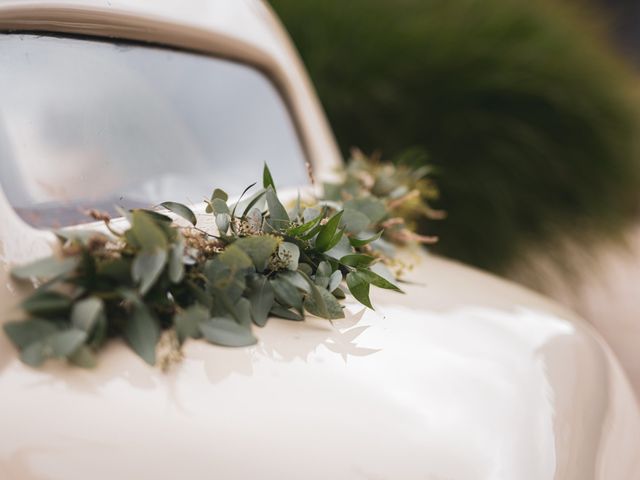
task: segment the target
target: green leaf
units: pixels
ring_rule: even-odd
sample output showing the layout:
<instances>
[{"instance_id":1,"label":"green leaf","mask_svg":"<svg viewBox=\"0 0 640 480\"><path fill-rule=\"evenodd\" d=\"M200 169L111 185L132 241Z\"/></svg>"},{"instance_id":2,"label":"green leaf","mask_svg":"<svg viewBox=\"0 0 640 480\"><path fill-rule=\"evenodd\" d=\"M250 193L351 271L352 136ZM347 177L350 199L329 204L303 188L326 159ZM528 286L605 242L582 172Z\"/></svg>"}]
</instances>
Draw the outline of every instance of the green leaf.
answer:
<instances>
[{"instance_id":1,"label":"green leaf","mask_svg":"<svg viewBox=\"0 0 640 480\"><path fill-rule=\"evenodd\" d=\"M287 211L281 203L272 187L269 187L266 192L266 198L269 211L269 223L275 230L281 231L285 229L289 226L290 222Z\"/></svg>"},{"instance_id":2,"label":"green leaf","mask_svg":"<svg viewBox=\"0 0 640 480\"><path fill-rule=\"evenodd\" d=\"M368 216L363 213L359 211L354 209L347 208L344 210L344 214L340 225L344 227L345 231L351 234L355 234L359 233L368 227L371 222Z\"/></svg>"},{"instance_id":3,"label":"green leaf","mask_svg":"<svg viewBox=\"0 0 640 480\"><path fill-rule=\"evenodd\" d=\"M294 286L298 289L309 294L310 288L304 276L298 271L282 271L278 273L277 277L285 280ZM300 263L299 268L306 265Z\"/></svg>"},{"instance_id":4,"label":"green leaf","mask_svg":"<svg viewBox=\"0 0 640 480\"><path fill-rule=\"evenodd\" d=\"M260 272L264 271L268 265L272 255L278 247L278 240L276 237L269 235L260 235L241 238L232 244L246 253L251 259L257 271Z\"/></svg>"},{"instance_id":5,"label":"green leaf","mask_svg":"<svg viewBox=\"0 0 640 480\"><path fill-rule=\"evenodd\" d=\"M132 213L132 225L130 231L142 249L149 250L161 249L163 250L167 248L167 239L163 231L156 223L149 213L141 210L134 210Z\"/></svg>"},{"instance_id":6,"label":"green leaf","mask_svg":"<svg viewBox=\"0 0 640 480\"><path fill-rule=\"evenodd\" d=\"M251 314L253 322L258 326L263 327L266 323L271 309L275 300L275 294L272 286L268 279L264 276L255 274L250 277L247 283L248 293L248 297L251 307Z\"/></svg>"},{"instance_id":7,"label":"green leaf","mask_svg":"<svg viewBox=\"0 0 640 480\"><path fill-rule=\"evenodd\" d=\"M23 362L31 366L39 366L42 362L48 358L55 357L62 358L70 356L82 346L87 337L86 332L76 329L62 331L58 331L39 341L34 342L27 346L21 353L20 357Z\"/></svg>"},{"instance_id":8,"label":"green leaf","mask_svg":"<svg viewBox=\"0 0 640 480\"><path fill-rule=\"evenodd\" d=\"M344 235L344 231L343 229L339 229L334 236L334 237L328 245L326 250L329 251L339 244L345 236Z\"/></svg>"},{"instance_id":9,"label":"green leaf","mask_svg":"<svg viewBox=\"0 0 640 480\"><path fill-rule=\"evenodd\" d=\"M355 247L362 247L377 240L381 238L383 232L382 230L378 232L378 233L371 237L367 238L362 238L350 237L349 240L352 246Z\"/></svg>"},{"instance_id":10,"label":"green leaf","mask_svg":"<svg viewBox=\"0 0 640 480\"><path fill-rule=\"evenodd\" d=\"M263 188L267 189L271 187L275 193L276 189L275 184L270 171L266 163L264 164L263 173Z\"/></svg>"},{"instance_id":11,"label":"green leaf","mask_svg":"<svg viewBox=\"0 0 640 480\"><path fill-rule=\"evenodd\" d=\"M298 268L300 253L300 249L296 244L288 242L282 242L278 247L278 255L280 259L287 262L286 268L292 271L296 271Z\"/></svg>"},{"instance_id":12,"label":"green leaf","mask_svg":"<svg viewBox=\"0 0 640 480\"><path fill-rule=\"evenodd\" d=\"M150 365L155 365L155 355L156 345L160 336L160 328L157 321L152 315L146 306L139 305L134 307L129 318L127 319L123 333L124 337L130 346L144 361Z\"/></svg>"},{"instance_id":13,"label":"green leaf","mask_svg":"<svg viewBox=\"0 0 640 480\"><path fill-rule=\"evenodd\" d=\"M169 252L168 270L169 278L173 283L179 283L184 277L185 270L183 261L184 257L185 242L184 238L180 233L175 243L171 245Z\"/></svg>"},{"instance_id":14,"label":"green leaf","mask_svg":"<svg viewBox=\"0 0 640 480\"><path fill-rule=\"evenodd\" d=\"M380 288L393 290L400 293L404 293L398 286L374 272L368 269L358 269L358 272L367 282Z\"/></svg>"},{"instance_id":15,"label":"green leaf","mask_svg":"<svg viewBox=\"0 0 640 480\"><path fill-rule=\"evenodd\" d=\"M230 303L235 303L240 297L244 291L246 283L245 278L246 274L256 269L255 268L251 259L245 252L234 243L227 247L222 253L206 263L204 267L204 272L209 282L210 288L226 296Z\"/></svg>"},{"instance_id":16,"label":"green leaf","mask_svg":"<svg viewBox=\"0 0 640 480\"><path fill-rule=\"evenodd\" d=\"M55 318L68 315L71 305L71 299L67 296L54 291L42 290L37 290L30 296L21 303L21 308L32 316L37 317Z\"/></svg>"},{"instance_id":17,"label":"green leaf","mask_svg":"<svg viewBox=\"0 0 640 480\"><path fill-rule=\"evenodd\" d=\"M45 339L58 331L58 327L52 322L39 319L27 319L29 320L9 322L3 326L5 332L11 341L18 349L22 350L34 343Z\"/></svg>"},{"instance_id":18,"label":"green leaf","mask_svg":"<svg viewBox=\"0 0 640 480\"><path fill-rule=\"evenodd\" d=\"M346 279L347 285L354 298L364 305L371 309L373 309L369 296L370 288L370 283L361 275L357 272L351 272L347 274Z\"/></svg>"},{"instance_id":19,"label":"green leaf","mask_svg":"<svg viewBox=\"0 0 640 480\"><path fill-rule=\"evenodd\" d=\"M215 199L220 199L224 201L225 202L227 202L229 197L227 193L223 190L218 188L216 188L213 193L211 197L211 202Z\"/></svg>"},{"instance_id":20,"label":"green leaf","mask_svg":"<svg viewBox=\"0 0 640 480\"><path fill-rule=\"evenodd\" d=\"M73 242L78 242L84 246L88 244L90 240L97 239L104 241L108 241L110 237L102 232L88 229L79 230L72 228L57 230L54 233L62 240Z\"/></svg>"},{"instance_id":21,"label":"green leaf","mask_svg":"<svg viewBox=\"0 0 640 480\"><path fill-rule=\"evenodd\" d=\"M170 225L174 220L169 216L158 212L153 210L141 208L136 210L142 212L147 215L158 224L159 227L162 224L166 225Z\"/></svg>"},{"instance_id":22,"label":"green leaf","mask_svg":"<svg viewBox=\"0 0 640 480\"><path fill-rule=\"evenodd\" d=\"M87 338L87 332L83 330L73 328L65 331L58 332L50 336L45 342L50 346L53 356L60 358L64 358L72 354L82 345L83 345Z\"/></svg>"},{"instance_id":23,"label":"green leaf","mask_svg":"<svg viewBox=\"0 0 640 480\"><path fill-rule=\"evenodd\" d=\"M343 235L335 246L325 252L325 255L334 259L338 260L346 255L354 253L354 250L350 243L348 238Z\"/></svg>"},{"instance_id":24,"label":"green leaf","mask_svg":"<svg viewBox=\"0 0 640 480\"><path fill-rule=\"evenodd\" d=\"M301 225L289 228L287 231L287 235L293 237L298 237L303 235L308 232L319 224L323 217L318 210L318 215L312 218L312 219ZM305 213L311 209L305 209Z\"/></svg>"},{"instance_id":25,"label":"green leaf","mask_svg":"<svg viewBox=\"0 0 640 480\"><path fill-rule=\"evenodd\" d=\"M331 265L328 261L323 261L318 264L317 272L316 270L316 275L319 275L325 277L330 277L333 272Z\"/></svg>"},{"instance_id":26,"label":"green leaf","mask_svg":"<svg viewBox=\"0 0 640 480\"><path fill-rule=\"evenodd\" d=\"M284 319L296 321L300 321L304 320L304 316L299 313L283 307L279 305L274 304L270 312L270 315Z\"/></svg>"},{"instance_id":27,"label":"green leaf","mask_svg":"<svg viewBox=\"0 0 640 480\"><path fill-rule=\"evenodd\" d=\"M340 258L340 262L344 265L355 267L366 267L375 261L375 258L369 255L363 254L350 254Z\"/></svg>"},{"instance_id":28,"label":"green leaf","mask_svg":"<svg viewBox=\"0 0 640 480\"><path fill-rule=\"evenodd\" d=\"M315 243L315 247L320 251L325 251L330 249L340 223L344 211L340 211L333 216L329 220L320 230L316 238Z\"/></svg>"},{"instance_id":29,"label":"green leaf","mask_svg":"<svg viewBox=\"0 0 640 480\"><path fill-rule=\"evenodd\" d=\"M257 341L251 330L251 326L240 324L231 319L223 317L215 317L200 325L200 329L204 337L210 342L217 345L232 347L238 347L254 345Z\"/></svg>"},{"instance_id":30,"label":"green leaf","mask_svg":"<svg viewBox=\"0 0 640 480\"><path fill-rule=\"evenodd\" d=\"M329 319L335 319L344 318L344 313L342 307L333 295L324 288L319 288L314 284L312 287L312 293L305 298L304 307L306 311L316 316Z\"/></svg>"},{"instance_id":31,"label":"green leaf","mask_svg":"<svg viewBox=\"0 0 640 480\"><path fill-rule=\"evenodd\" d=\"M49 346L43 341L39 341L31 344L20 353L20 359L26 364L30 366L35 367L40 366L45 360L51 356L51 350Z\"/></svg>"},{"instance_id":32,"label":"green leaf","mask_svg":"<svg viewBox=\"0 0 640 480\"><path fill-rule=\"evenodd\" d=\"M329 281L328 291L330 292L334 292L334 291L340 284L342 282L343 276L342 272L339 270L335 270L332 274Z\"/></svg>"},{"instance_id":33,"label":"green leaf","mask_svg":"<svg viewBox=\"0 0 640 480\"><path fill-rule=\"evenodd\" d=\"M80 257L68 257L61 259L52 256L43 258L27 264L15 267L11 271L11 275L17 279L28 279L33 277L38 278L51 278L66 274L74 270L80 262Z\"/></svg>"},{"instance_id":34,"label":"green leaf","mask_svg":"<svg viewBox=\"0 0 640 480\"><path fill-rule=\"evenodd\" d=\"M168 201L160 204L163 207L179 216L183 218L195 226L197 223L197 219L195 214L190 208L185 205L181 203Z\"/></svg>"},{"instance_id":35,"label":"green leaf","mask_svg":"<svg viewBox=\"0 0 640 480\"><path fill-rule=\"evenodd\" d=\"M256 182L255 182L245 188L241 194L238 200L233 207L231 214L231 218L236 218L236 211L245 194L254 186L255 186Z\"/></svg>"},{"instance_id":36,"label":"green leaf","mask_svg":"<svg viewBox=\"0 0 640 480\"><path fill-rule=\"evenodd\" d=\"M71 313L71 324L77 328L88 333L91 332L101 316L104 316L104 305L102 300L97 297L90 297L74 303Z\"/></svg>"},{"instance_id":37,"label":"green leaf","mask_svg":"<svg viewBox=\"0 0 640 480\"><path fill-rule=\"evenodd\" d=\"M163 270L167 262L167 252L156 248L152 250L144 250L136 255L132 263L132 269L131 274L134 281L139 283L139 288L141 295L145 295L156 282Z\"/></svg>"},{"instance_id":38,"label":"green leaf","mask_svg":"<svg viewBox=\"0 0 640 480\"><path fill-rule=\"evenodd\" d=\"M360 212L367 216L372 224L376 224L383 220L387 215L387 210L383 201L376 197L372 196L371 196L348 200L344 204L344 209L352 209Z\"/></svg>"},{"instance_id":39,"label":"green leaf","mask_svg":"<svg viewBox=\"0 0 640 480\"><path fill-rule=\"evenodd\" d=\"M226 235L228 231L229 227L231 223L231 214L222 212L224 213L216 213L215 216L216 227L217 227L220 235Z\"/></svg>"},{"instance_id":40,"label":"green leaf","mask_svg":"<svg viewBox=\"0 0 640 480\"><path fill-rule=\"evenodd\" d=\"M276 299L280 304L286 307L292 307L299 311L302 310L303 299L302 294L295 286L280 276L278 276L270 280Z\"/></svg>"},{"instance_id":41,"label":"green leaf","mask_svg":"<svg viewBox=\"0 0 640 480\"><path fill-rule=\"evenodd\" d=\"M82 368L94 368L97 363L95 355L92 349L85 345L81 345L73 354L67 357L71 363Z\"/></svg>"},{"instance_id":42,"label":"green leaf","mask_svg":"<svg viewBox=\"0 0 640 480\"><path fill-rule=\"evenodd\" d=\"M174 316L174 323L179 343L181 344L188 338L199 338L201 334L200 329L200 324L206 321L210 318L209 310L200 304L194 304L185 310L179 313Z\"/></svg>"},{"instance_id":43,"label":"green leaf","mask_svg":"<svg viewBox=\"0 0 640 480\"><path fill-rule=\"evenodd\" d=\"M211 201L211 205L213 209L213 212L217 214L230 214L230 210L225 200L223 200L220 198L215 198Z\"/></svg>"},{"instance_id":44,"label":"green leaf","mask_svg":"<svg viewBox=\"0 0 640 480\"><path fill-rule=\"evenodd\" d=\"M247 214L254 206L257 202L261 200L264 195L266 194L266 190L263 190L256 192L251 198L247 200L247 204L244 209L242 214L242 218L244 218ZM238 206L240 202L236 203L236 207Z\"/></svg>"}]
</instances>

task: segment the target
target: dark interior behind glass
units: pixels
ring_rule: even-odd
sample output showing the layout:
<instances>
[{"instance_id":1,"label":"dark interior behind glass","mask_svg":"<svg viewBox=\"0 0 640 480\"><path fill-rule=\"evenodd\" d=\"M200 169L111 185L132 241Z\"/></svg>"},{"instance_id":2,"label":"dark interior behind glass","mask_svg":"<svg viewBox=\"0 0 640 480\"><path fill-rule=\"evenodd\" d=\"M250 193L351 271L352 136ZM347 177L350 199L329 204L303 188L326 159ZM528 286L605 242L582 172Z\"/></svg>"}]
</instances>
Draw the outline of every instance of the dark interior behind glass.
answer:
<instances>
[{"instance_id":1,"label":"dark interior behind glass","mask_svg":"<svg viewBox=\"0 0 640 480\"><path fill-rule=\"evenodd\" d=\"M88 221L84 213L89 208L112 210L114 205L126 207L151 206L165 200L193 203L202 201L216 186L237 194L260 177L263 163L267 162L277 183L284 187L307 183L304 154L294 124L278 91L266 76L252 67L223 59L142 45L125 45L84 39L16 34L2 34L0 40L0 178L4 193L16 210L27 222L40 227L64 226Z\"/></svg>"}]
</instances>

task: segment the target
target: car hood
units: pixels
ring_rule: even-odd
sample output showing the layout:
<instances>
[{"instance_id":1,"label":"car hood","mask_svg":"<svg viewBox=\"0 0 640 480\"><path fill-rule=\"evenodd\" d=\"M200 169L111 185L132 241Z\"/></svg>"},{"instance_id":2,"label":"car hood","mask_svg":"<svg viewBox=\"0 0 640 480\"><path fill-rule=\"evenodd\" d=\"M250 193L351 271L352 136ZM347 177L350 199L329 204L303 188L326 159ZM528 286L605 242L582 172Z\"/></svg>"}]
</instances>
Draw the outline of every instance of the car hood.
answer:
<instances>
[{"instance_id":1,"label":"car hood","mask_svg":"<svg viewBox=\"0 0 640 480\"><path fill-rule=\"evenodd\" d=\"M625 377L605 344L582 321L543 298L501 280L416 250L403 252L403 261L412 268L402 294L377 290L372 296L376 311L348 302L345 319L331 322L313 318L301 323L274 319L256 333L260 342L251 348L227 349L192 340L185 345L185 360L166 374L147 366L118 340L110 343L92 372L52 363L37 371L22 364L4 336L0 340L0 386L1 402L0 475L10 479L219 478L396 479L630 479L639 477L640 417Z\"/></svg>"}]
</instances>

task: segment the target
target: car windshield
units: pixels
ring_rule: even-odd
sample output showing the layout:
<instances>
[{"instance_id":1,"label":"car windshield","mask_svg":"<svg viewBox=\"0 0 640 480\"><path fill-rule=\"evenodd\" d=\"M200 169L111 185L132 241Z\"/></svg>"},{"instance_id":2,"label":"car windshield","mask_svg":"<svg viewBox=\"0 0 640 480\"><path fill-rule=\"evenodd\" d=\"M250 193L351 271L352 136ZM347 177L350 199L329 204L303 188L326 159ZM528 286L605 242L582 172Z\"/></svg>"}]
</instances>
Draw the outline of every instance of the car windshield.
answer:
<instances>
[{"instance_id":1,"label":"car windshield","mask_svg":"<svg viewBox=\"0 0 640 480\"><path fill-rule=\"evenodd\" d=\"M239 193L260 176L263 164L267 162L276 181L284 187L307 183L304 153L289 112L278 91L267 77L255 68L224 59L148 46L51 36L4 34L0 36L0 93L0 180L4 194L22 218L37 227L58 227L86 222L86 209L94 208L113 212L115 205L127 208L152 206L166 200L193 203L202 201L216 187L225 188L230 194Z\"/></svg>"}]
</instances>

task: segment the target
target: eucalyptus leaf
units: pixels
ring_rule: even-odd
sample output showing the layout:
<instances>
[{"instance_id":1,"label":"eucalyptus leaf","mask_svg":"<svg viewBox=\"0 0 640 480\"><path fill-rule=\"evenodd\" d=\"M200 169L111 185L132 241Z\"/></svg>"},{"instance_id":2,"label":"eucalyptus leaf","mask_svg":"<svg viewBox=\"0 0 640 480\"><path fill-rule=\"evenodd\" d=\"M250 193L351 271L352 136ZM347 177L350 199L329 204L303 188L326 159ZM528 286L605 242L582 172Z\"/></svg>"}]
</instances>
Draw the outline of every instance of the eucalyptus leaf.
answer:
<instances>
[{"instance_id":1,"label":"eucalyptus leaf","mask_svg":"<svg viewBox=\"0 0 640 480\"><path fill-rule=\"evenodd\" d=\"M179 234L177 241L171 245L169 252L168 269L169 279L174 283L179 283L184 277L185 271L184 264L185 242L183 236Z\"/></svg>"},{"instance_id":2,"label":"eucalyptus leaf","mask_svg":"<svg viewBox=\"0 0 640 480\"><path fill-rule=\"evenodd\" d=\"M141 248L149 251L157 249L167 249L167 239L163 231L148 212L140 210L134 210L131 215L132 217L132 225L129 231L137 241Z\"/></svg>"},{"instance_id":3,"label":"eucalyptus leaf","mask_svg":"<svg viewBox=\"0 0 640 480\"><path fill-rule=\"evenodd\" d=\"M234 347L240 347L253 345L258 342L251 330L250 326L240 324L231 319L223 317L215 317L200 325L200 329L205 339L214 344L223 346Z\"/></svg>"},{"instance_id":4,"label":"eucalyptus leaf","mask_svg":"<svg viewBox=\"0 0 640 480\"><path fill-rule=\"evenodd\" d=\"M316 316L328 319L335 319L344 318L344 313L342 307L333 295L325 289L312 285L312 294L307 296L305 299L304 306L305 310Z\"/></svg>"},{"instance_id":5,"label":"eucalyptus leaf","mask_svg":"<svg viewBox=\"0 0 640 480\"><path fill-rule=\"evenodd\" d=\"M376 224L383 220L387 215L387 208L382 200L374 196L366 196L366 197L348 200L344 204L344 209L353 209L367 216L372 224Z\"/></svg>"},{"instance_id":6,"label":"eucalyptus leaf","mask_svg":"<svg viewBox=\"0 0 640 480\"><path fill-rule=\"evenodd\" d=\"M271 309L275 300L275 293L271 284L265 276L254 274L249 278L247 283L248 293L248 298L250 302L251 310L251 315L254 323L258 326L263 327L266 323Z\"/></svg>"},{"instance_id":7,"label":"eucalyptus leaf","mask_svg":"<svg viewBox=\"0 0 640 480\"><path fill-rule=\"evenodd\" d=\"M223 190L218 188L215 188L213 192L211 198L211 202L215 199L220 199L224 201L225 202L227 202L229 198L228 194Z\"/></svg>"},{"instance_id":8,"label":"eucalyptus leaf","mask_svg":"<svg viewBox=\"0 0 640 480\"><path fill-rule=\"evenodd\" d=\"M124 329L123 335L130 346L144 361L150 365L154 365L156 356L156 345L160 336L160 328L158 323L146 306L141 305L133 308L131 315L127 318Z\"/></svg>"},{"instance_id":9,"label":"eucalyptus leaf","mask_svg":"<svg viewBox=\"0 0 640 480\"><path fill-rule=\"evenodd\" d=\"M282 242L278 247L278 255L282 260L287 262L286 266L287 270L296 271L298 268L300 254L300 248L295 244L290 242Z\"/></svg>"},{"instance_id":10,"label":"eucalyptus leaf","mask_svg":"<svg viewBox=\"0 0 640 480\"><path fill-rule=\"evenodd\" d=\"M339 270L335 270L331 275L329 282L328 291L332 292L339 286L342 281L343 277L342 272Z\"/></svg>"},{"instance_id":11,"label":"eucalyptus leaf","mask_svg":"<svg viewBox=\"0 0 640 480\"><path fill-rule=\"evenodd\" d=\"M341 221L341 225L347 233L354 234L359 233L367 228L371 222L368 216L363 213L359 211L354 209L346 208Z\"/></svg>"},{"instance_id":12,"label":"eucalyptus leaf","mask_svg":"<svg viewBox=\"0 0 640 480\"><path fill-rule=\"evenodd\" d=\"M51 349L53 357L64 358L74 353L87 339L87 332L80 329L73 328L68 330L55 333L46 339L45 341Z\"/></svg>"},{"instance_id":13,"label":"eucalyptus leaf","mask_svg":"<svg viewBox=\"0 0 640 480\"><path fill-rule=\"evenodd\" d=\"M178 313L174 316L174 323L179 343L181 344L188 338L199 338L201 334L200 329L200 324L208 320L210 317L208 309L199 304L195 304L185 310Z\"/></svg>"},{"instance_id":14,"label":"eucalyptus leaf","mask_svg":"<svg viewBox=\"0 0 640 480\"><path fill-rule=\"evenodd\" d=\"M17 279L42 278L51 278L66 274L74 270L80 264L80 257L67 257L62 259L53 256L46 257L24 265L14 267L11 271L11 275Z\"/></svg>"},{"instance_id":15,"label":"eucalyptus leaf","mask_svg":"<svg viewBox=\"0 0 640 480\"><path fill-rule=\"evenodd\" d=\"M176 202L168 201L160 204L163 207L178 215L186 220L194 226L197 224L197 220L196 216L192 210L184 204Z\"/></svg>"},{"instance_id":16,"label":"eucalyptus leaf","mask_svg":"<svg viewBox=\"0 0 640 480\"><path fill-rule=\"evenodd\" d=\"M304 276L300 272L288 271L282 271L278 273L277 277L286 281L294 286L298 289L309 294L310 288ZM304 265L300 264L299 268Z\"/></svg>"},{"instance_id":17,"label":"eucalyptus leaf","mask_svg":"<svg viewBox=\"0 0 640 480\"><path fill-rule=\"evenodd\" d=\"M21 304L21 308L32 316L36 317L57 318L68 315L72 303L70 298L63 294L54 291L44 290L36 290L33 294L25 299Z\"/></svg>"},{"instance_id":18,"label":"eucalyptus leaf","mask_svg":"<svg viewBox=\"0 0 640 480\"><path fill-rule=\"evenodd\" d=\"M212 209L215 214L230 214L231 212L225 200L224 200L220 198L214 198L211 202Z\"/></svg>"},{"instance_id":19,"label":"eucalyptus leaf","mask_svg":"<svg viewBox=\"0 0 640 480\"><path fill-rule=\"evenodd\" d=\"M60 329L53 322L40 319L34 318L28 320L9 322L3 326L5 332L11 341L17 348L21 350L36 342L42 341Z\"/></svg>"},{"instance_id":20,"label":"eucalyptus leaf","mask_svg":"<svg viewBox=\"0 0 640 480\"><path fill-rule=\"evenodd\" d=\"M43 341L39 341L31 344L20 352L20 359L26 364L30 366L35 367L39 366L48 358L53 355L50 347Z\"/></svg>"},{"instance_id":21,"label":"eucalyptus leaf","mask_svg":"<svg viewBox=\"0 0 640 480\"><path fill-rule=\"evenodd\" d=\"M270 280L270 282L274 292L276 300L282 305L286 307L292 307L299 311L302 311L303 297L301 292L297 288L282 277L278 276Z\"/></svg>"},{"instance_id":22,"label":"eucalyptus leaf","mask_svg":"<svg viewBox=\"0 0 640 480\"><path fill-rule=\"evenodd\" d=\"M325 277L330 277L333 271L333 270L330 263L326 261L323 261L318 264L318 268L317 269L316 274Z\"/></svg>"},{"instance_id":23,"label":"eucalyptus leaf","mask_svg":"<svg viewBox=\"0 0 640 480\"><path fill-rule=\"evenodd\" d=\"M84 368L94 368L97 363L96 357L92 349L85 345L81 345L75 352L68 356L68 360L75 365Z\"/></svg>"},{"instance_id":24,"label":"eucalyptus leaf","mask_svg":"<svg viewBox=\"0 0 640 480\"><path fill-rule=\"evenodd\" d=\"M218 229L220 235L226 235L229 229L231 222L231 218L230 214L225 212L215 213L215 222Z\"/></svg>"},{"instance_id":25,"label":"eucalyptus leaf","mask_svg":"<svg viewBox=\"0 0 640 480\"><path fill-rule=\"evenodd\" d=\"M145 250L137 254L132 263L132 267L131 274L134 281L139 283L139 288L141 295L145 295L152 287L162 272L167 262L167 251L156 248L152 250Z\"/></svg>"},{"instance_id":26,"label":"eucalyptus leaf","mask_svg":"<svg viewBox=\"0 0 640 480\"><path fill-rule=\"evenodd\" d=\"M99 318L104 315L104 303L99 297L90 297L74 303L71 313L71 324L75 327L85 332L90 333L98 321Z\"/></svg>"},{"instance_id":27,"label":"eucalyptus leaf","mask_svg":"<svg viewBox=\"0 0 640 480\"><path fill-rule=\"evenodd\" d=\"M260 272L264 271L267 267L271 257L278 247L278 240L276 237L269 235L263 235L259 236L253 236L241 238L234 243L234 245L246 253L251 259L257 271Z\"/></svg>"},{"instance_id":28,"label":"eucalyptus leaf","mask_svg":"<svg viewBox=\"0 0 640 480\"><path fill-rule=\"evenodd\" d=\"M304 320L304 316L299 313L286 308L276 304L274 304L270 312L271 315L276 317L294 321L300 321Z\"/></svg>"}]
</instances>

